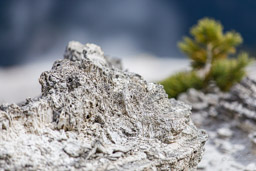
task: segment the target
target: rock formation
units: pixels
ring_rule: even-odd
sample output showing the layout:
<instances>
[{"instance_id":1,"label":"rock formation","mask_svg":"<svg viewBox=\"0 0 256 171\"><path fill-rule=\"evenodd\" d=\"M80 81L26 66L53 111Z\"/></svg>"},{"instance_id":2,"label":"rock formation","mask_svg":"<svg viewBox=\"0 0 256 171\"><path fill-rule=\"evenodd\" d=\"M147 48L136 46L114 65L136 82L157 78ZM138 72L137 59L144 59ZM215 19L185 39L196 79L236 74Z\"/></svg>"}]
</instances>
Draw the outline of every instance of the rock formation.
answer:
<instances>
[{"instance_id":1,"label":"rock formation","mask_svg":"<svg viewBox=\"0 0 256 171\"><path fill-rule=\"evenodd\" d=\"M192 89L191 89L186 93L180 95L179 100L180 100L191 105L194 111L208 114L210 116L227 120L231 120L236 122L236 126L247 132L251 132L256 131L256 81L249 77L245 77L240 83L233 86L229 92L225 93L219 91L216 87L212 86L209 92L204 92L206 93Z\"/></svg>"},{"instance_id":2,"label":"rock formation","mask_svg":"<svg viewBox=\"0 0 256 171\"><path fill-rule=\"evenodd\" d=\"M74 169L87 170L163 170L171 169L176 170L185 170L195 168L201 159L204 144L208 138L205 132L196 128L190 118L191 110L190 106L175 100L169 100L161 85L146 82L140 75L122 70L120 61L105 57L100 48L93 44L83 45L77 42L70 42L66 49L64 59L55 61L51 70L42 73L39 80L42 87L42 94L39 98L27 99L23 104L4 104L0 106L0 168L12 170L70 170Z\"/></svg>"},{"instance_id":3,"label":"rock formation","mask_svg":"<svg viewBox=\"0 0 256 171\"><path fill-rule=\"evenodd\" d=\"M212 84L210 88L204 92L192 89L185 93L180 95L178 99L191 105L193 114L191 116L192 119L197 126L207 131L209 138L203 160L198 167L202 170L231 170L238 171L242 170L255 171L256 165L256 110L256 81L249 73L248 77L244 78L241 82L233 86L229 92L223 93Z\"/></svg>"}]
</instances>

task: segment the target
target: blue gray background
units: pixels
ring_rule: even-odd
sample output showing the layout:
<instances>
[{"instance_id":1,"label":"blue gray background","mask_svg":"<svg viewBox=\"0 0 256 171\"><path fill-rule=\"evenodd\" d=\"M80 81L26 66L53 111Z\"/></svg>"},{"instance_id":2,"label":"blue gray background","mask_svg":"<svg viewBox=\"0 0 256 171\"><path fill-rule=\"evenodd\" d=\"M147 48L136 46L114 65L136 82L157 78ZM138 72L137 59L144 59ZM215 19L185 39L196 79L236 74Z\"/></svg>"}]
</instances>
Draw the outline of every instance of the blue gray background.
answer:
<instances>
[{"instance_id":1,"label":"blue gray background","mask_svg":"<svg viewBox=\"0 0 256 171\"><path fill-rule=\"evenodd\" d=\"M181 58L185 56L177 49L177 42L182 39L182 35L187 35L191 26L196 24L197 20L206 17L211 17L221 21L226 31L232 29L241 33L244 39L243 49L249 50L253 54L255 53L256 43L255 39L256 35L256 0L198 0L194 1L190 0L91 0L20 0L13 1L9 0L2 0L0 3L0 66L5 67L41 60L45 60L61 58L65 47L69 40L76 40L85 43L90 42L100 45L106 54L123 58L145 53L160 57L174 57Z\"/></svg>"}]
</instances>

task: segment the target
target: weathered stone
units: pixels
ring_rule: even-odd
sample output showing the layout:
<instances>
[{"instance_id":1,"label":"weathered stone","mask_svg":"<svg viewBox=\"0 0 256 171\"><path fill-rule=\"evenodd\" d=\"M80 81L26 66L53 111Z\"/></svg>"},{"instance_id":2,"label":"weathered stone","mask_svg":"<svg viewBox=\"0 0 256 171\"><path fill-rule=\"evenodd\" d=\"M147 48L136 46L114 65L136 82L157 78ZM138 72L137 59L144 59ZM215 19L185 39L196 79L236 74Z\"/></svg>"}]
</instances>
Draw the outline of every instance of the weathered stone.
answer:
<instances>
[{"instance_id":1,"label":"weathered stone","mask_svg":"<svg viewBox=\"0 0 256 171\"><path fill-rule=\"evenodd\" d=\"M256 81L250 77L246 77L239 83L232 87L230 91L226 93L224 93L215 88L213 92L208 92L204 93L200 91L192 89L187 92L182 94L178 99L186 103L191 105L194 111L202 112L206 112L209 116L221 118L226 117L236 121L236 126L237 126L248 132L256 131Z\"/></svg>"},{"instance_id":2,"label":"weathered stone","mask_svg":"<svg viewBox=\"0 0 256 171\"><path fill-rule=\"evenodd\" d=\"M248 73L248 77L244 78L241 82L233 86L230 91L226 92L227 93L222 92L213 84L209 89L201 91L192 89L181 95L178 99L192 105L192 113L191 117L195 124L199 127L206 130L209 134L209 140L206 146L206 151L202 163L203 168L206 170L249 170L255 166L248 163L256 163L255 147L256 141L255 135L256 127L256 88L255 75ZM216 161L214 165L212 165L212 161Z\"/></svg>"},{"instance_id":3,"label":"weathered stone","mask_svg":"<svg viewBox=\"0 0 256 171\"><path fill-rule=\"evenodd\" d=\"M229 94L229 96L227 96L221 100L219 105L220 111L225 111L226 114L236 119L238 123L237 125L244 130L248 132L256 131L256 81L254 80L249 77L244 78L239 84L235 85L231 90Z\"/></svg>"},{"instance_id":4,"label":"weathered stone","mask_svg":"<svg viewBox=\"0 0 256 171\"><path fill-rule=\"evenodd\" d=\"M91 44L83 45L77 42L69 42L63 60L59 60L54 63L52 69L41 74L39 81L42 87L42 97L28 100L22 104L1 105L0 110L0 168L15 170L71 170L75 169L88 170L163 170L168 169L179 170L195 169L201 158L204 144L207 138L206 132L196 129L190 118L191 110L190 106L172 99L170 101L162 86L154 83L147 83L140 75L121 70L119 62L114 62L105 57L99 46Z\"/></svg>"}]
</instances>

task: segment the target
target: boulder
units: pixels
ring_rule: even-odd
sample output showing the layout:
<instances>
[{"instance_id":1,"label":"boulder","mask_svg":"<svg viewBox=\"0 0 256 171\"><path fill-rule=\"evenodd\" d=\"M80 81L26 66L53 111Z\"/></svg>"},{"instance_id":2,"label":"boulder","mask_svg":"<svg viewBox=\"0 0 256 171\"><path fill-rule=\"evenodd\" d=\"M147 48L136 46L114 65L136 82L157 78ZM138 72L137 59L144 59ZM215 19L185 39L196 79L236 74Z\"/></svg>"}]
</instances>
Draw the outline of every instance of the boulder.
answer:
<instances>
[{"instance_id":1,"label":"boulder","mask_svg":"<svg viewBox=\"0 0 256 171\"><path fill-rule=\"evenodd\" d=\"M1 104L0 109L0 168L11 170L111 170L184 170L195 169L202 156L207 135L204 131L196 128L190 119L191 107L173 99L169 99L161 85L145 81L140 75L123 70L119 61L105 56L100 48L92 43L84 45L78 42L69 42L65 52L64 59L55 61L50 71L43 72L39 79L42 88L41 96L33 99L28 99L22 104Z\"/></svg>"}]
</instances>

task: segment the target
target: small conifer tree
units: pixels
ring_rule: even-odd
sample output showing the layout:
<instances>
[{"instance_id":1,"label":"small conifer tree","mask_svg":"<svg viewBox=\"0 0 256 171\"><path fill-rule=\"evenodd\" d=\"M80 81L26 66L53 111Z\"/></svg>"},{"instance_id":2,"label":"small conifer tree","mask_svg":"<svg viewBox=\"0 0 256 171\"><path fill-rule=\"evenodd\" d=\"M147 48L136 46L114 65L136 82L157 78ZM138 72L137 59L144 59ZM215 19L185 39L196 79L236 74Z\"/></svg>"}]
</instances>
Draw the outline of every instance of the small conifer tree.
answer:
<instances>
[{"instance_id":1,"label":"small conifer tree","mask_svg":"<svg viewBox=\"0 0 256 171\"><path fill-rule=\"evenodd\" d=\"M182 42L178 42L178 46L191 60L192 72L182 72L166 79L159 83L164 86L166 91L169 95L169 97L177 97L181 93L186 91L190 88L202 89L208 85L210 81L214 81L219 88L224 91L228 91L233 85L242 79L245 75L245 68L251 61L246 53L239 55L237 59L229 59L230 55L234 55L236 52L236 47L242 43L242 38L238 32L232 31L227 32L223 34L223 29L222 25L218 22L212 19L206 18L199 20L197 25L193 26L190 31L191 37L184 37ZM185 80L187 81L180 81ZM181 87L183 88L176 88ZM174 93L172 92L177 91Z\"/></svg>"}]
</instances>

